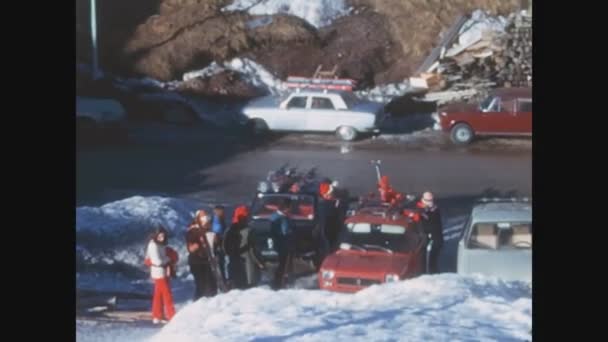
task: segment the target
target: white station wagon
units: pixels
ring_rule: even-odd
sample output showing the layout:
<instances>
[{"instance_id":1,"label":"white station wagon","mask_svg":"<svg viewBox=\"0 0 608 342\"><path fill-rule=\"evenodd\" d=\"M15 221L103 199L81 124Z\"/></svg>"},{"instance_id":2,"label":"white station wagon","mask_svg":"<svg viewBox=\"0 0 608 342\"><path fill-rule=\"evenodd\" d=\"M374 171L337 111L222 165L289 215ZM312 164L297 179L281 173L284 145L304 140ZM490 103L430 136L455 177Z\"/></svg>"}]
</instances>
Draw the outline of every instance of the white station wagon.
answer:
<instances>
[{"instance_id":1,"label":"white station wagon","mask_svg":"<svg viewBox=\"0 0 608 342\"><path fill-rule=\"evenodd\" d=\"M334 132L342 139L346 141L352 141L361 133L379 133L378 126L385 117L384 104L358 99L352 92L340 91L298 91L282 97L268 96L253 100L243 109L243 114L247 117L248 121L257 132L268 130L277 131L324 132Z\"/></svg>"},{"instance_id":2,"label":"white station wagon","mask_svg":"<svg viewBox=\"0 0 608 342\"><path fill-rule=\"evenodd\" d=\"M457 274L471 274L478 273L491 276L496 276L504 280L518 280L531 282L532 278L532 204L526 199L514 199L510 200L497 199L493 200L485 200L473 208L465 227L463 235L458 245L457 260Z\"/></svg>"}]
</instances>

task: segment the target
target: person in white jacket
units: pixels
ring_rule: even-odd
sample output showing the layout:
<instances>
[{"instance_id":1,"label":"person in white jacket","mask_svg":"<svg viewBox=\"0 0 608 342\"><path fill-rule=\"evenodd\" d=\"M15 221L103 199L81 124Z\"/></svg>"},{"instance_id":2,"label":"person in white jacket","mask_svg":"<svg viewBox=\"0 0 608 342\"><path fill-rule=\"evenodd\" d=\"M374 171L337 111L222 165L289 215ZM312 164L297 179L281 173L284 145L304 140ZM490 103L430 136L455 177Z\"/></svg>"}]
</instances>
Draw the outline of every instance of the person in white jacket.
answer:
<instances>
[{"instance_id":1,"label":"person in white jacket","mask_svg":"<svg viewBox=\"0 0 608 342\"><path fill-rule=\"evenodd\" d=\"M168 242L167 233L165 229L161 227L155 231L147 246L146 252L146 256L150 261L150 267L151 277L154 282L154 291L152 303L152 309L153 323L156 324L170 320L174 316L175 312L169 280L170 275L169 264L172 262L166 253L166 246ZM163 305L166 319L163 319Z\"/></svg>"}]
</instances>

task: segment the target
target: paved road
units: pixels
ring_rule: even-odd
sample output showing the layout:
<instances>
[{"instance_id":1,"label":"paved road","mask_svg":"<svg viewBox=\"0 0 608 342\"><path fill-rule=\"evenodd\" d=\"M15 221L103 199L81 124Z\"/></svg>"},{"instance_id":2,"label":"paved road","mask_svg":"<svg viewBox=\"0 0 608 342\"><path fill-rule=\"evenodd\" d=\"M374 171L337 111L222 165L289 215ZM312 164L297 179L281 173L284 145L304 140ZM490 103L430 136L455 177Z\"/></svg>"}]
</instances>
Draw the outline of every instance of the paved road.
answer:
<instances>
[{"instance_id":1,"label":"paved road","mask_svg":"<svg viewBox=\"0 0 608 342\"><path fill-rule=\"evenodd\" d=\"M237 137L226 137L221 140L205 139L204 133L190 136L185 131L182 135L174 134L181 139L148 141L129 145L88 149L80 149L77 153L77 205L100 204L135 195L158 195L199 198L206 201L242 201L249 198L259 180L263 179L268 171L287 162L304 167L318 166L321 173L337 180L357 194L373 190L375 177L374 170L368 162L372 159L382 159L384 171L391 179L397 189L407 192L419 192L430 188L441 198L477 195L484 191L516 192L529 195L531 189L531 150L506 150L502 148L479 150L472 148L455 148L444 150L430 145L423 149L409 149L400 145L363 143L346 145L324 138L312 143L303 136L298 141L292 136L271 141L239 141Z\"/></svg>"},{"instance_id":2,"label":"paved road","mask_svg":"<svg viewBox=\"0 0 608 342\"><path fill-rule=\"evenodd\" d=\"M453 271L455 267L455 248L466 216L475 198L480 196L531 195L532 170L530 149L512 149L493 142L492 148L475 149L475 147L442 149L432 144L423 148L411 149L401 144L379 144L371 142L345 145L326 137L311 139L309 135L281 137L265 141L243 140L235 136L227 136L220 139L202 132L185 129L168 134L158 134L153 130L142 135L131 145L78 150L77 155L77 205L98 205L136 195L156 195L197 199L202 202L231 204L249 202L258 182L264 178L269 170L288 162L303 168L317 166L322 174L337 180L355 195L375 190L375 171L368 161L381 158L383 172L389 176L395 189L408 193L419 193L428 189L434 191L443 212L446 245L440 261L443 271Z\"/></svg>"}]
</instances>

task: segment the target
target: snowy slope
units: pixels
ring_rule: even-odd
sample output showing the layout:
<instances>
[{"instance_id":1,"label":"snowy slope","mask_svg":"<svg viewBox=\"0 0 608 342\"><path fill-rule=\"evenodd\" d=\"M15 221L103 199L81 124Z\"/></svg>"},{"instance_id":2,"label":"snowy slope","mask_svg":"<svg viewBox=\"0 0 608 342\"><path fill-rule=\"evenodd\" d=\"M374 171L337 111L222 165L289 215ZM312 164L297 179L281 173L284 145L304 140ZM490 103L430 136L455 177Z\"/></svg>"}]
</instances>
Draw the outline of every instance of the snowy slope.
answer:
<instances>
[{"instance_id":1,"label":"snowy slope","mask_svg":"<svg viewBox=\"0 0 608 342\"><path fill-rule=\"evenodd\" d=\"M136 196L127 199L107 204L100 207L80 207L76 209L77 259L77 270L81 272L96 270L127 271L131 268L143 270L144 251L148 236L156 226L163 225L169 232L170 236L169 245L173 247L182 255L186 255L183 239L183 234L187 226L191 221L192 215L202 204L184 200L159 197L144 197ZM178 276L187 272L187 264L185 258L181 258L178 269ZM82 274L82 281L89 279L92 275Z\"/></svg>"},{"instance_id":2,"label":"snowy slope","mask_svg":"<svg viewBox=\"0 0 608 342\"><path fill-rule=\"evenodd\" d=\"M356 294L339 294L315 290L288 290L276 292L260 288L243 291L235 291L209 299L202 299L183 308L166 327L154 337L152 341L297 341L333 341L337 340L360 341L430 341L487 340L516 341L531 340L531 292L528 284L516 282L506 282L480 277L464 277L453 274L444 274L436 276L425 276L402 282L371 287Z\"/></svg>"},{"instance_id":3,"label":"snowy slope","mask_svg":"<svg viewBox=\"0 0 608 342\"><path fill-rule=\"evenodd\" d=\"M236 0L231 4L223 9L229 11L246 10L253 15L269 15L281 13L287 14L299 17L307 21L312 25L318 28L324 26L329 25L331 21L339 17L349 14L352 8L346 8L345 0L250 0Z\"/></svg>"}]
</instances>

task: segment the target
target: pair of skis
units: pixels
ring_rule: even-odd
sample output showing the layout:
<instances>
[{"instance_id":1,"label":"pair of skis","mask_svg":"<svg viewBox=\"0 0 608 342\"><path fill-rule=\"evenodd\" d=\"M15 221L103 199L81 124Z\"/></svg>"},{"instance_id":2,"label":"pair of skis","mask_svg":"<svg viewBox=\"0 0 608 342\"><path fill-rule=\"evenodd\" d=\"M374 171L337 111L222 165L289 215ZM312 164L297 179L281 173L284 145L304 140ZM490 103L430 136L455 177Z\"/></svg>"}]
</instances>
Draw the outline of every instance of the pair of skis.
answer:
<instances>
[{"instance_id":1,"label":"pair of skis","mask_svg":"<svg viewBox=\"0 0 608 342\"><path fill-rule=\"evenodd\" d=\"M229 288L224 280L224 278L219 265L218 259L214 251L215 233L211 232L206 232L203 236L205 245L206 244L205 249L213 276L215 279L217 288L219 292L223 293L228 292Z\"/></svg>"}]
</instances>

